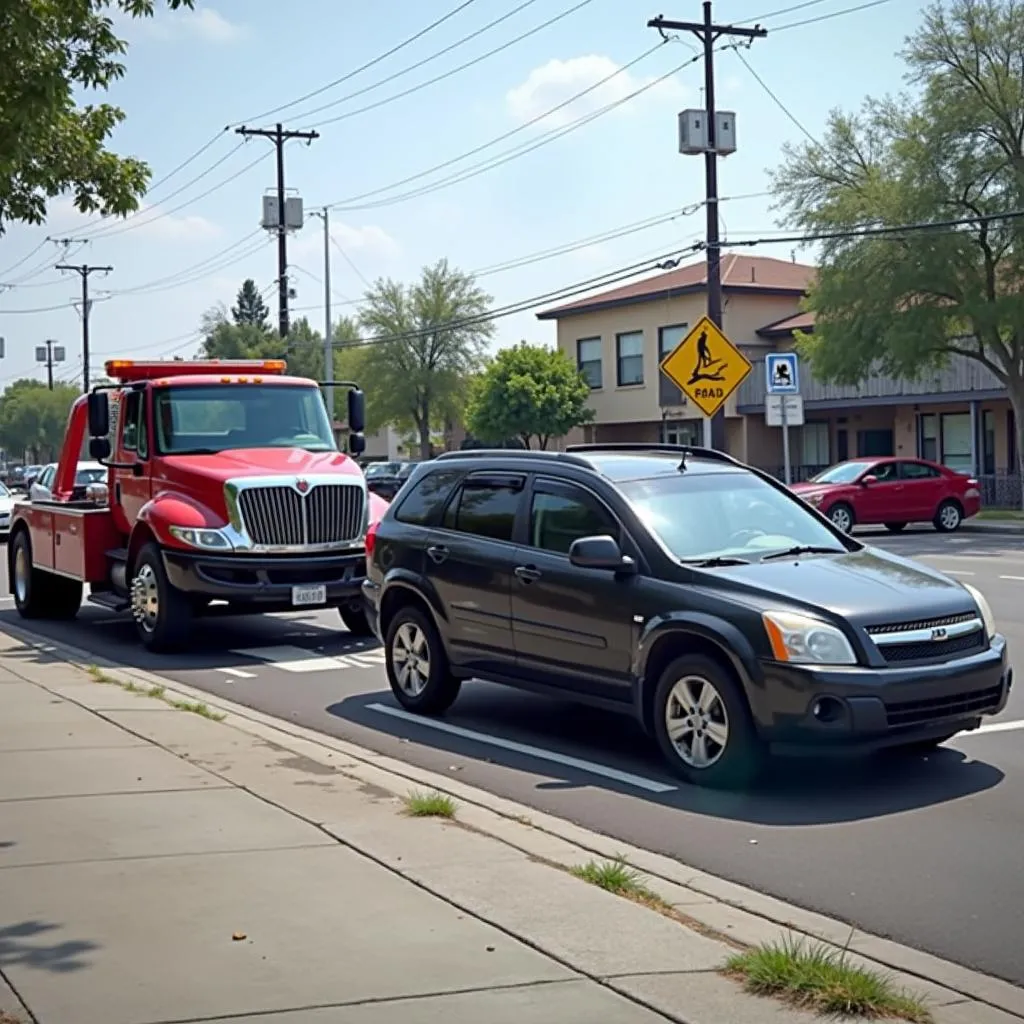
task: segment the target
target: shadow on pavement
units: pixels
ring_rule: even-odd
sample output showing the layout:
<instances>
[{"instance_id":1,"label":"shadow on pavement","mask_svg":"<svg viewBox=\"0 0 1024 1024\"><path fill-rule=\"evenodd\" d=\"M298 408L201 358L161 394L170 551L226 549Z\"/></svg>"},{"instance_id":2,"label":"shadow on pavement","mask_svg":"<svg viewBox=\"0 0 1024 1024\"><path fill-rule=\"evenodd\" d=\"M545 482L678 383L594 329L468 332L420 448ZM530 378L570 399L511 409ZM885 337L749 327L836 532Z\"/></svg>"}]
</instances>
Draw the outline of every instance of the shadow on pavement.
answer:
<instances>
[{"instance_id":1,"label":"shadow on pavement","mask_svg":"<svg viewBox=\"0 0 1024 1024\"><path fill-rule=\"evenodd\" d=\"M688 785L667 772L654 745L630 717L474 682L466 687L443 721L475 732L528 745L679 787L661 795L586 771L495 746L382 714L369 706L375 703L398 707L389 691L357 695L327 707L329 714L376 733L454 755L544 777L537 790L603 789L666 807L723 819L770 826L810 826L873 819L964 798L999 785L1005 775L998 768L946 747L926 755L893 752L858 760L801 759L775 761L756 788L744 793L719 792Z\"/></svg>"},{"instance_id":2,"label":"shadow on pavement","mask_svg":"<svg viewBox=\"0 0 1024 1024\"><path fill-rule=\"evenodd\" d=\"M0 968L20 966L57 973L65 973L80 970L90 966L84 956L100 947L94 942L79 940L67 940L51 944L40 941L41 936L48 935L62 926L36 921L27 921L17 924L0 926Z\"/></svg>"}]
</instances>

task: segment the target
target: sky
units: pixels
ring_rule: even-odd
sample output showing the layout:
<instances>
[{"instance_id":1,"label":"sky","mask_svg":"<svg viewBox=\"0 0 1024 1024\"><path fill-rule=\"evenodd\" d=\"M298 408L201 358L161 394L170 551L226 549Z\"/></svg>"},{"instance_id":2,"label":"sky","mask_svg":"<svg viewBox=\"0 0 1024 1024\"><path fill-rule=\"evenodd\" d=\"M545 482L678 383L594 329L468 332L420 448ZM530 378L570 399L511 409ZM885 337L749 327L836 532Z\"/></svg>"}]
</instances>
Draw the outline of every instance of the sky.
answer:
<instances>
[{"instance_id":1,"label":"sky","mask_svg":"<svg viewBox=\"0 0 1024 1024\"><path fill-rule=\"evenodd\" d=\"M320 208L329 207L332 315L353 315L368 286L381 277L412 283L423 267L442 259L476 276L498 309L537 300L528 310L497 319L494 348L518 342L554 343L554 325L533 315L556 301L542 297L682 249L703 235L704 160L677 152L677 113L702 104L703 68L695 38L685 33L665 43L645 23L654 16L700 21L702 9L694 0L510 0L386 0L366 6L327 0L297 0L289 12L276 0L196 0L195 12L163 12L149 22L116 22L128 45L125 76L103 97L127 113L111 140L114 151L146 160L154 175L140 211L125 220L81 216L67 198L54 199L43 226L11 225L0 241L0 336L6 340L0 386L25 375L46 378L35 349L49 338L65 346L67 360L55 369L57 380L81 381L80 278L54 269L60 260L113 267L91 275L91 373L96 376L106 358L192 356L199 350L201 316L219 303L230 306L243 279L254 278L277 320L277 239L260 229L261 197L275 186L274 147L268 140L237 135L239 125L318 131L319 138L285 147L286 187L304 202L305 225L287 239L293 314L323 331L325 246ZM904 69L897 52L921 16L915 0L718 0L712 13L717 23L760 24L769 32L741 54L725 49L715 59L717 106L736 113L738 151L718 162L723 238L764 238L785 230L765 193L784 144L820 135L830 110L856 108L865 96L900 91ZM810 252L777 243L742 251L807 261Z\"/></svg>"}]
</instances>

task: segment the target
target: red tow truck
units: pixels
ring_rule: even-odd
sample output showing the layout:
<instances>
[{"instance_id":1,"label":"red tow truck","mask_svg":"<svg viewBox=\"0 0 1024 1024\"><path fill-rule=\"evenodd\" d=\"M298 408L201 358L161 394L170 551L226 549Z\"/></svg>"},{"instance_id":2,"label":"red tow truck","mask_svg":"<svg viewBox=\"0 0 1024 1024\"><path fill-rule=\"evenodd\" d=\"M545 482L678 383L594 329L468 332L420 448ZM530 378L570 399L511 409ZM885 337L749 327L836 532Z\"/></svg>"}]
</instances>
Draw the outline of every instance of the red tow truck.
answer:
<instances>
[{"instance_id":1,"label":"red tow truck","mask_svg":"<svg viewBox=\"0 0 1024 1024\"><path fill-rule=\"evenodd\" d=\"M114 361L104 367L112 383L98 386L73 404L50 500L15 505L8 545L8 576L17 609L24 618L71 619L77 614L86 584L90 602L132 614L141 643L155 652L187 647L194 616L284 611L323 606L336 606L347 629L360 636L371 634L361 600L366 530L382 516L388 502L368 492L362 472L352 456L364 451L365 395L353 382L335 382L348 389L349 455L339 450L319 385L311 380L287 376L284 360ZM76 466L86 453L108 467L108 482L75 489Z\"/></svg>"}]
</instances>

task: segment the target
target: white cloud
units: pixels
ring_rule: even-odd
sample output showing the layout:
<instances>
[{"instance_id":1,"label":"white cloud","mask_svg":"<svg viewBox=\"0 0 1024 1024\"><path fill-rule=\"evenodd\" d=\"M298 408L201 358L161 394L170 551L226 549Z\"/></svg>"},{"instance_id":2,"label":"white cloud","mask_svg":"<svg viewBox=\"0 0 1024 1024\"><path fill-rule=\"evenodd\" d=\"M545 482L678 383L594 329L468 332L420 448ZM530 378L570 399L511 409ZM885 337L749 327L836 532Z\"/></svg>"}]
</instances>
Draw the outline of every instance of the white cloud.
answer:
<instances>
[{"instance_id":1,"label":"white cloud","mask_svg":"<svg viewBox=\"0 0 1024 1024\"><path fill-rule=\"evenodd\" d=\"M49 205L47 223L52 227L67 231L73 235L76 231L90 233L94 230L118 232L109 236L111 240L135 237L141 239L174 242L202 241L218 237L223 233L220 226L199 215L174 216L162 214L159 207L141 203L136 213L124 220L109 218L85 217L76 209L72 200L67 197L61 197ZM106 236L99 234L96 241Z\"/></svg>"},{"instance_id":2,"label":"white cloud","mask_svg":"<svg viewBox=\"0 0 1024 1024\"><path fill-rule=\"evenodd\" d=\"M401 252L398 242L382 228L376 225L354 226L332 220L330 228L331 236L335 243L358 264L360 256L371 261L391 260ZM308 260L323 256L323 232L319 222L315 222L319 230L314 229L313 225L307 226L302 235L290 243L290 253L300 260ZM341 259L341 254L334 248L332 256Z\"/></svg>"},{"instance_id":3,"label":"white cloud","mask_svg":"<svg viewBox=\"0 0 1024 1024\"><path fill-rule=\"evenodd\" d=\"M525 80L506 94L506 105L511 116L519 122L529 121L586 89L592 91L552 113L539 122L545 128L560 127L611 103L621 100L653 81L656 76L639 77L626 70L616 74L621 66L609 57L593 54L564 60L553 59L531 71ZM654 98L679 100L686 93L682 86L672 78L616 108L625 111L634 108L637 101Z\"/></svg>"},{"instance_id":4,"label":"white cloud","mask_svg":"<svg viewBox=\"0 0 1024 1024\"><path fill-rule=\"evenodd\" d=\"M201 7L194 11L182 10L163 13L142 22L126 22L125 26L140 30L151 36L170 40L186 38L194 38L217 44L231 43L243 37L246 33L245 27L229 20L211 7Z\"/></svg>"}]
</instances>

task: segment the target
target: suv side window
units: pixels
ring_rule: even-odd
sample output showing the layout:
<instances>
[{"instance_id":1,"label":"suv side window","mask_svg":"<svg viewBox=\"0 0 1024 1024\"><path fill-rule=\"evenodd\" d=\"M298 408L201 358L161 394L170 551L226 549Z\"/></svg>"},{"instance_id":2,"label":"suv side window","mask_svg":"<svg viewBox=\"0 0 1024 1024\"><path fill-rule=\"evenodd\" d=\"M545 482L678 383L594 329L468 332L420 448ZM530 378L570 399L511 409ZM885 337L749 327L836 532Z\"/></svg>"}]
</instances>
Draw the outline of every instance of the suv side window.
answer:
<instances>
[{"instance_id":1,"label":"suv side window","mask_svg":"<svg viewBox=\"0 0 1024 1024\"><path fill-rule=\"evenodd\" d=\"M562 482L539 480L535 484L530 508L529 537L530 546L555 553L568 554L571 544L582 536L609 535L620 541L621 528L608 511L593 497L581 488Z\"/></svg>"},{"instance_id":2,"label":"suv side window","mask_svg":"<svg viewBox=\"0 0 1024 1024\"><path fill-rule=\"evenodd\" d=\"M908 462L901 462L899 465L901 478L909 480L921 480L938 478L941 474L935 469L922 463Z\"/></svg>"},{"instance_id":3,"label":"suv side window","mask_svg":"<svg viewBox=\"0 0 1024 1024\"><path fill-rule=\"evenodd\" d=\"M427 473L404 497L395 512L395 519L400 522L415 525L431 525L436 522L461 474L458 470L447 469Z\"/></svg>"},{"instance_id":4,"label":"suv side window","mask_svg":"<svg viewBox=\"0 0 1024 1024\"><path fill-rule=\"evenodd\" d=\"M133 451L137 449L139 440L138 436L140 413L142 405L142 391L131 391L123 398L123 421L122 446L124 450Z\"/></svg>"},{"instance_id":5,"label":"suv side window","mask_svg":"<svg viewBox=\"0 0 1024 1024\"><path fill-rule=\"evenodd\" d=\"M516 515L521 501L526 477L514 474L480 474L468 477L454 499L448 506L442 524L444 528L501 541L512 541Z\"/></svg>"}]
</instances>

